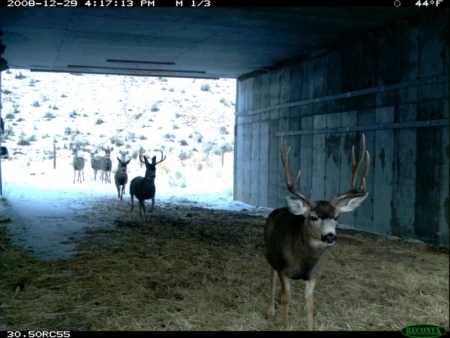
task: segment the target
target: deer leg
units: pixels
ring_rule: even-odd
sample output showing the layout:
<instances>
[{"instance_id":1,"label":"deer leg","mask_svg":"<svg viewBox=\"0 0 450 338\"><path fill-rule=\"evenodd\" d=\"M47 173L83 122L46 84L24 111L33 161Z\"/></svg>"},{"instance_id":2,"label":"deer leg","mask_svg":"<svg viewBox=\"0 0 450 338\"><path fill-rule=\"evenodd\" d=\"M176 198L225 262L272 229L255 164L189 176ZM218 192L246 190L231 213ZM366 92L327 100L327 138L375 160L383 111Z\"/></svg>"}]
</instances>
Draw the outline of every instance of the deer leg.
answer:
<instances>
[{"instance_id":1,"label":"deer leg","mask_svg":"<svg viewBox=\"0 0 450 338\"><path fill-rule=\"evenodd\" d=\"M82 172L83 182L84 180L84 169Z\"/></svg>"},{"instance_id":2,"label":"deer leg","mask_svg":"<svg viewBox=\"0 0 450 338\"><path fill-rule=\"evenodd\" d=\"M146 211L145 204L145 200L142 200L142 206L144 217L145 222L147 222Z\"/></svg>"},{"instance_id":3,"label":"deer leg","mask_svg":"<svg viewBox=\"0 0 450 338\"><path fill-rule=\"evenodd\" d=\"M131 195L131 210L129 211L133 211L134 207L133 199L133 195Z\"/></svg>"},{"instance_id":4,"label":"deer leg","mask_svg":"<svg viewBox=\"0 0 450 338\"><path fill-rule=\"evenodd\" d=\"M271 271L270 282L270 290L269 297L270 295L269 304L269 308L267 313L267 317L271 320L274 316L275 310L274 300L275 294L275 290L277 277L277 273L275 269L272 269Z\"/></svg>"},{"instance_id":5,"label":"deer leg","mask_svg":"<svg viewBox=\"0 0 450 338\"><path fill-rule=\"evenodd\" d=\"M281 284L281 300L283 307L283 326L286 330L287 329L289 325L289 305L291 300L290 289L290 282L288 277L284 276L279 273L279 276Z\"/></svg>"},{"instance_id":6,"label":"deer leg","mask_svg":"<svg viewBox=\"0 0 450 338\"><path fill-rule=\"evenodd\" d=\"M76 170L74 170L74 178L73 183L75 183L76 175Z\"/></svg>"},{"instance_id":7,"label":"deer leg","mask_svg":"<svg viewBox=\"0 0 450 338\"><path fill-rule=\"evenodd\" d=\"M311 331L313 330L313 318L314 304L313 297L316 280L315 279L311 279L311 280L306 281L305 288L305 292L306 306L307 312L308 330Z\"/></svg>"},{"instance_id":8,"label":"deer leg","mask_svg":"<svg viewBox=\"0 0 450 338\"><path fill-rule=\"evenodd\" d=\"M149 212L152 212L153 208L154 208L155 200L156 199L152 198L152 203L151 208Z\"/></svg>"}]
</instances>

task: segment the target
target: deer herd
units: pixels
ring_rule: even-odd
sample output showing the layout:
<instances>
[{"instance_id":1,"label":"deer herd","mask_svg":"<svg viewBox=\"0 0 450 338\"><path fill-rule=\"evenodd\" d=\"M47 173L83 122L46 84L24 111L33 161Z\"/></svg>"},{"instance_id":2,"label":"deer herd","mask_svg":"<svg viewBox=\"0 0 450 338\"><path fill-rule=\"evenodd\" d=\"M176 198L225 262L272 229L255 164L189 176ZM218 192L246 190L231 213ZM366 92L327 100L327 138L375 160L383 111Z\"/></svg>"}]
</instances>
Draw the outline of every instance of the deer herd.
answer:
<instances>
[{"instance_id":1,"label":"deer herd","mask_svg":"<svg viewBox=\"0 0 450 338\"><path fill-rule=\"evenodd\" d=\"M281 302L283 310L283 319L282 324L284 328L289 328L290 280L305 280L305 296L308 330L313 330L314 324L313 314L314 306L313 296L316 282L326 258L327 250L335 244L337 239L336 232L339 214L343 212L350 212L359 207L368 196L366 189L366 180L370 165L370 154L365 148L365 138L363 133L361 155L357 163L355 159L355 153L353 145L351 157L352 165L350 190L336 195L330 201L314 200L297 190L296 185L300 177L300 170L293 181L289 165L289 148L281 134L280 143L281 159L284 170L287 189L294 196L288 195L286 199L286 207L278 208L272 211L266 220L264 228L265 256L271 271L269 282L269 304L267 315L268 319L273 319L275 312L275 289L277 276L281 284ZM144 214L145 223L148 221L144 201L151 199L153 204L148 212L152 212L155 202L155 188L156 166L166 159L161 150L161 160L157 162L154 155L151 162L140 151L139 160L146 166L145 175L135 177L130 181L131 210L134 209L134 196L138 200L140 217ZM104 158L91 154L91 165L96 179L97 171L101 171L100 180L106 183L110 183L111 163L110 155L113 148L103 148L105 154ZM128 180L127 167L131 159L126 160L122 153L122 160L117 157L118 165L114 177L119 199L122 200ZM78 156L77 150L72 150L73 154L74 184L78 170L78 182L84 181L84 159ZM360 183L356 185L358 173L365 158L366 162Z\"/></svg>"},{"instance_id":2,"label":"deer herd","mask_svg":"<svg viewBox=\"0 0 450 338\"><path fill-rule=\"evenodd\" d=\"M155 185L156 169L156 165L162 162L166 159L161 150L161 160L156 163L156 155L152 159L151 165L143 154L141 149L139 155L140 161L146 165L145 177L140 176L134 177L130 184L130 193L132 205L130 210L134 209L133 197L137 197L139 204L139 212L142 217L141 209L143 210L145 222L147 221L146 212L144 201L150 199L152 200L152 206L149 212L152 212L155 202L155 194L156 190ZM91 152L90 155L91 166L94 172L94 180L97 181L97 174L100 170L100 181L107 183L111 183L112 162L111 158L111 152L115 149L112 147L102 148L105 154L104 156L97 156ZM118 197L122 202L128 180L128 171L127 167L131 160L126 158L127 153L121 153L122 160L117 156L118 166L114 175L114 181L117 189ZM84 180L84 173L85 161L83 157L78 156L79 149L71 144L70 146L73 156L72 164L74 172L73 184L77 182L82 183ZM143 157L145 161L140 158Z\"/></svg>"}]
</instances>

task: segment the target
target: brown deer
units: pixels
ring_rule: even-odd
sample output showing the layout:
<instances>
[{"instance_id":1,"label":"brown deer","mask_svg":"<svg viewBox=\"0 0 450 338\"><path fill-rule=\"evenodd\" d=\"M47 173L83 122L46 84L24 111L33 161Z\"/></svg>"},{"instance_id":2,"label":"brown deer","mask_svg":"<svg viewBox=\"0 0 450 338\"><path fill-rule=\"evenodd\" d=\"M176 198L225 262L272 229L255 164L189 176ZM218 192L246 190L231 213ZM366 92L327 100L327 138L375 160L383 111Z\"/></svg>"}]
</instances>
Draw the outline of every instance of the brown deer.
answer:
<instances>
[{"instance_id":1,"label":"brown deer","mask_svg":"<svg viewBox=\"0 0 450 338\"><path fill-rule=\"evenodd\" d=\"M115 183L118 193L118 197L121 201L122 200L125 193L126 185L128 181L127 166L130 162L131 158L127 161L124 159L126 155L122 154L122 160L117 157L118 162L118 166L114 175Z\"/></svg>"},{"instance_id":2,"label":"brown deer","mask_svg":"<svg viewBox=\"0 0 450 338\"><path fill-rule=\"evenodd\" d=\"M290 300L290 279L296 280L300 279L305 280L305 293L307 316L308 330L313 330L313 313L314 307L313 296L316 280L320 272L326 256L327 249L335 244L337 220L340 212L351 212L361 205L368 195L366 191L366 178L368 174L370 165L370 155L365 149L365 138L362 134L362 154L357 164L355 158L354 145L352 149L352 175L350 191L334 196L330 202L321 200L315 201L299 192L295 187L300 175L300 169L293 183L292 180L288 161L289 149L281 135L281 156L288 190L297 197L286 196L287 207L275 209L269 215L265 225L264 234L266 249L266 258L272 269L270 281L270 298L267 316L273 319L275 310L274 302L277 274L281 283L281 302L283 306L283 327L287 329L289 324L288 315ZM364 158L366 154L366 166L358 190L355 186L359 169Z\"/></svg>"},{"instance_id":3,"label":"brown deer","mask_svg":"<svg viewBox=\"0 0 450 338\"><path fill-rule=\"evenodd\" d=\"M141 162L145 164L146 168L145 177L139 176L132 179L130 183L131 209L131 212L134 208L133 198L135 195L138 200L139 204L139 211L141 217L141 209L142 208L144 215L145 222L147 222L147 217L145 205L145 200L151 199L152 203L151 208L149 212L152 212L155 202L155 194L156 190L155 185L156 169L156 165L164 161L167 157L163 157L163 152L161 149L161 160L157 163L154 155L150 164L145 155L143 157L145 161L139 158Z\"/></svg>"},{"instance_id":4,"label":"brown deer","mask_svg":"<svg viewBox=\"0 0 450 338\"><path fill-rule=\"evenodd\" d=\"M85 161L83 157L78 156L78 152L79 150L76 146L72 148L73 159L72 163L74 171L74 178L73 183L75 184L76 181L80 183L82 183L83 180L84 182L84 171ZM78 176L76 180L76 173L78 170Z\"/></svg>"}]
</instances>

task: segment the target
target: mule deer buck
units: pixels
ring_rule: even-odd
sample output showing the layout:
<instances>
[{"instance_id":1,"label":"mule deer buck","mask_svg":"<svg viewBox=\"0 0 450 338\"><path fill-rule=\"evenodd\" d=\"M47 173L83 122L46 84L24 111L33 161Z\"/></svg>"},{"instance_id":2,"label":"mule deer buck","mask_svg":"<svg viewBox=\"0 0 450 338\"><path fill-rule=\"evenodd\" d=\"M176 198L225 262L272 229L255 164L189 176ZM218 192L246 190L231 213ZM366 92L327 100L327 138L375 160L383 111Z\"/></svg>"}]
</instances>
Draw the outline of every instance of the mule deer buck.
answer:
<instances>
[{"instance_id":1,"label":"mule deer buck","mask_svg":"<svg viewBox=\"0 0 450 338\"><path fill-rule=\"evenodd\" d=\"M290 149L281 135L281 155L288 190L297 197L286 196L287 207L275 209L269 215L265 225L264 234L266 249L266 258L271 267L270 290L270 298L267 316L273 319L275 309L274 304L275 290L277 275L281 283L281 302L283 306L283 327L288 329L288 315L290 300L290 279L296 280L300 279L305 280L305 296L307 315L308 330L313 330L313 313L314 307L313 296L316 280L320 272L326 256L327 249L335 244L337 220L340 212L351 212L361 205L368 195L366 188L366 178L369 172L370 162L369 152L365 150L365 138L362 134L362 155L356 164L354 146L352 148L352 174L350 191L334 196L330 201L314 200L298 191L295 186L300 177L300 169L293 183L291 176L288 159ZM366 158L366 164L359 188L355 187L359 169L364 159L364 154Z\"/></svg>"},{"instance_id":2,"label":"mule deer buck","mask_svg":"<svg viewBox=\"0 0 450 338\"><path fill-rule=\"evenodd\" d=\"M91 152L90 155L91 166L94 171L94 180L96 180L96 176L98 171L100 170L101 173L100 180L104 181L103 180L103 174L102 167L103 157L97 156L95 156L95 154Z\"/></svg>"},{"instance_id":3,"label":"mule deer buck","mask_svg":"<svg viewBox=\"0 0 450 338\"><path fill-rule=\"evenodd\" d=\"M75 183L76 179L76 173L78 170L78 177L77 181L81 184L83 180L84 182L84 171L85 161L83 157L78 156L78 149L76 148L72 148L73 160L72 165L73 163L74 174L74 178L73 183ZM81 180L81 176L82 174L82 178Z\"/></svg>"},{"instance_id":4,"label":"mule deer buck","mask_svg":"<svg viewBox=\"0 0 450 338\"><path fill-rule=\"evenodd\" d=\"M122 202L122 198L125 193L125 191L126 185L128 181L127 166L130 163L131 159L127 161L123 161L117 157L118 162L118 166L114 176L115 182L117 189L118 193L118 197Z\"/></svg>"},{"instance_id":5,"label":"mule deer buck","mask_svg":"<svg viewBox=\"0 0 450 338\"><path fill-rule=\"evenodd\" d=\"M102 164L102 181L103 179L105 183L111 183L111 178L112 162L110 158L111 151L115 148L109 148L109 146L106 148L102 148L105 153L105 156L103 157Z\"/></svg>"},{"instance_id":6,"label":"mule deer buck","mask_svg":"<svg viewBox=\"0 0 450 338\"><path fill-rule=\"evenodd\" d=\"M167 157L163 157L163 152L161 149L161 160L158 162L156 162L156 155L152 159L152 163L149 163L146 157L147 156L143 156L145 162L140 158L139 158L141 162L145 164L146 168L145 177L140 176L133 178L130 183L131 207L131 212L134 208L133 198L135 195L138 200L139 204L139 212L141 217L141 207L143 210L145 222L147 222L147 217L145 205L145 200L151 199L152 203L151 208L149 212L152 212L155 202L155 194L156 190L155 185L156 169L156 165L164 161Z\"/></svg>"}]
</instances>

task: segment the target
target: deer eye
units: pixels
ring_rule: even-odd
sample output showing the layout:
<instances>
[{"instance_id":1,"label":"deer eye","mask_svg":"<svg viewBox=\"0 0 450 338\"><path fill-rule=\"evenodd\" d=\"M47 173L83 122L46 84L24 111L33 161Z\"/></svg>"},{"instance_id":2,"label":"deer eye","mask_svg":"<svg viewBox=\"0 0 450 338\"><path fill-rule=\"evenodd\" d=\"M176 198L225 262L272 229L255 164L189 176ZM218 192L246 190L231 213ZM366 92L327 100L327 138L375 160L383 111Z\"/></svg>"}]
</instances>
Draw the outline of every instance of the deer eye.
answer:
<instances>
[{"instance_id":1,"label":"deer eye","mask_svg":"<svg viewBox=\"0 0 450 338\"><path fill-rule=\"evenodd\" d=\"M335 216L334 219L335 220L337 221L339 217L340 216Z\"/></svg>"},{"instance_id":2,"label":"deer eye","mask_svg":"<svg viewBox=\"0 0 450 338\"><path fill-rule=\"evenodd\" d=\"M318 219L319 218L315 216L311 216L310 219L313 221L317 221Z\"/></svg>"}]
</instances>

